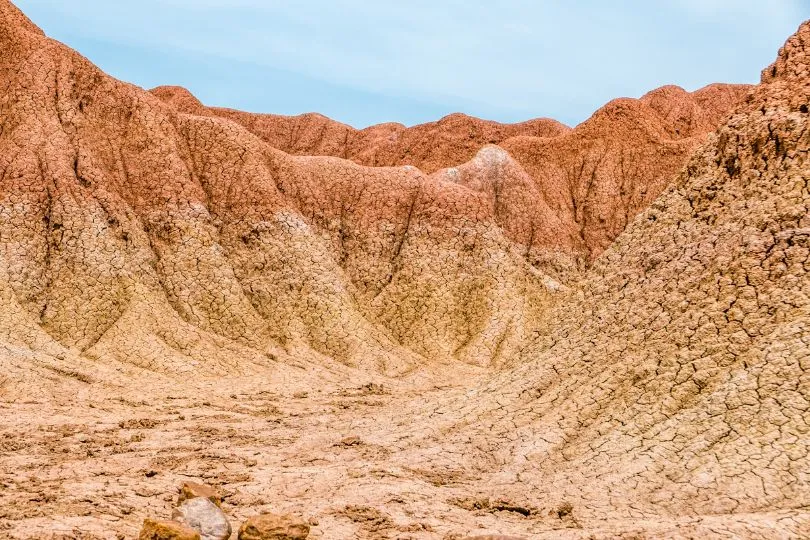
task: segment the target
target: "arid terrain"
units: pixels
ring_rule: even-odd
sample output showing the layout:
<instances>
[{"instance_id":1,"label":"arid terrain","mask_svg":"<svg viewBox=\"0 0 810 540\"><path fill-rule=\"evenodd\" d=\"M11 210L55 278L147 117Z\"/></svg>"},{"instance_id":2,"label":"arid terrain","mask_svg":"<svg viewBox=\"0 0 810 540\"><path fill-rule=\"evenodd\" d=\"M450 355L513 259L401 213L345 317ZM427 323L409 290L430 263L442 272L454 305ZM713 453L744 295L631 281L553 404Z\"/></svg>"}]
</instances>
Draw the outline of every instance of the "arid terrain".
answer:
<instances>
[{"instance_id":1,"label":"arid terrain","mask_svg":"<svg viewBox=\"0 0 810 540\"><path fill-rule=\"evenodd\" d=\"M309 539L454 539L493 534L529 539L809 538L810 534L810 112L810 21L787 40L756 86L714 84L691 93L672 85L608 103L574 128L546 118L506 125L456 114L422 126L385 124L357 130L316 114L288 117L207 107L182 87L144 89L111 78L69 47L48 38L8 0L0 0L0 473L0 539L135 539L145 518L170 519L181 483L194 480L218 488L235 540L240 522L261 512L290 513L310 522Z\"/></svg>"}]
</instances>

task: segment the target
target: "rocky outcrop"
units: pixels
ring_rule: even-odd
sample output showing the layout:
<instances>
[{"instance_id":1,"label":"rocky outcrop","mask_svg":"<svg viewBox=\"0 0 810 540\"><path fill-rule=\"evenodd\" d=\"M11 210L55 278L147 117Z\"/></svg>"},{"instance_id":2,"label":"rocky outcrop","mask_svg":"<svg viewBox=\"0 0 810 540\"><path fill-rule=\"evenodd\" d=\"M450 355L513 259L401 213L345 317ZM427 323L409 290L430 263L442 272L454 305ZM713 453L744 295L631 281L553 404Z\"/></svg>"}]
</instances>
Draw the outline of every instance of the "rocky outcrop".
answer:
<instances>
[{"instance_id":1,"label":"rocky outcrop","mask_svg":"<svg viewBox=\"0 0 810 540\"><path fill-rule=\"evenodd\" d=\"M719 122L749 91L745 86L713 85L690 94L676 87L665 87L652 92L638 100L618 99L610 102L569 133L550 139L518 137L505 141L502 145L534 180L541 197L558 218L576 228L583 251L592 259L602 253L625 227L663 191L691 154Z\"/></svg>"},{"instance_id":2,"label":"rocky outcrop","mask_svg":"<svg viewBox=\"0 0 810 540\"><path fill-rule=\"evenodd\" d=\"M184 482L179 489L179 494L177 504L179 505L190 499L197 498L204 498L215 504L216 506L221 507L222 498L219 492L215 489L208 485L195 482Z\"/></svg>"},{"instance_id":3,"label":"rocky outcrop","mask_svg":"<svg viewBox=\"0 0 810 540\"><path fill-rule=\"evenodd\" d=\"M200 535L196 530L174 521L163 521L146 519L139 535L138 540L200 540Z\"/></svg>"},{"instance_id":4,"label":"rocky outcrop","mask_svg":"<svg viewBox=\"0 0 810 540\"><path fill-rule=\"evenodd\" d=\"M547 320L548 308L584 258L595 257L660 190L704 133L746 89L716 85L691 94L669 86L637 100L616 100L572 131L544 120L508 126L457 116L414 128L373 127L349 136L357 157L369 153L389 158L356 158L374 165L405 163L389 156L402 154L423 156L414 162L432 175L410 166L371 168L333 157L292 156L267 143L297 151L338 153L295 136L295 148L280 144L273 125L285 134L290 129L277 117L233 114L205 107L181 89L162 88L151 94L106 76L80 55L45 37L7 1L0 12L4 23L0 69L7 84L0 110L0 284L12 298L4 340L12 344L47 343L62 356L80 355L107 364L116 361L166 373L224 374L295 357L320 365L335 360L341 364L394 375L408 373L420 365L456 361L482 365L503 365ZM378 133L399 132L397 150L380 150Z\"/></svg>"}]
</instances>

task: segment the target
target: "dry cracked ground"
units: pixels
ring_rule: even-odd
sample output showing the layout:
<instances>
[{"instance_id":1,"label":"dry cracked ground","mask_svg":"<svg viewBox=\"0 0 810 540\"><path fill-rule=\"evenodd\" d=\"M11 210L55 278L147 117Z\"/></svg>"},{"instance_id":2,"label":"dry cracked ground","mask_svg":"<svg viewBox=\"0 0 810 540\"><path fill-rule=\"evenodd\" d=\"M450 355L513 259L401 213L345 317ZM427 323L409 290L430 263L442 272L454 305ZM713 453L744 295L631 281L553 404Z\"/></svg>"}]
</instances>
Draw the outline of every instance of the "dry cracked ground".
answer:
<instances>
[{"instance_id":1,"label":"dry cracked ground","mask_svg":"<svg viewBox=\"0 0 810 540\"><path fill-rule=\"evenodd\" d=\"M235 526L257 512L294 513L312 522L311 539L453 539L495 533L523 538L810 538L810 162L810 22L790 37L756 87L715 84L692 93L666 86L639 98L613 100L574 129L545 118L507 126L458 115L412 128L390 123L358 131L317 115L281 118L206 107L181 87L143 89L112 79L71 49L48 38L7 0L0 0L0 485L0 537L19 539L134 539L145 517L169 518L181 482L200 480L222 490L223 508Z\"/></svg>"}]
</instances>

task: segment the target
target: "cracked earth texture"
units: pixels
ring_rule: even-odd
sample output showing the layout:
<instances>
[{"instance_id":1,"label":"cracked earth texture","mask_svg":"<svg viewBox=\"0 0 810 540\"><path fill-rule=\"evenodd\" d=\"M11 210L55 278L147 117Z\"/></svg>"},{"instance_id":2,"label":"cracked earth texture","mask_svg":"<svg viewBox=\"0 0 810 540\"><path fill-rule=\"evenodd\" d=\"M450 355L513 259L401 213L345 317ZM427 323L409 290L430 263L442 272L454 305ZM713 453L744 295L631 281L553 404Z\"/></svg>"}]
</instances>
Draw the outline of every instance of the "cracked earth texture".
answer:
<instances>
[{"instance_id":1,"label":"cracked earth texture","mask_svg":"<svg viewBox=\"0 0 810 540\"><path fill-rule=\"evenodd\" d=\"M110 78L72 50L47 38L7 0L0 4L0 538L133 538L144 518L168 519L182 481L202 481L219 488L233 528L258 511L289 512L312 520L311 538L444 538L497 534L528 538L801 538L810 536L810 339L808 107L810 103L810 24L801 25L754 88L713 85L692 94L667 86L636 100L615 100L573 130L544 119L508 127L459 116L412 128L386 124L358 132L314 115L287 119L206 108L179 88L147 91Z\"/></svg>"}]
</instances>

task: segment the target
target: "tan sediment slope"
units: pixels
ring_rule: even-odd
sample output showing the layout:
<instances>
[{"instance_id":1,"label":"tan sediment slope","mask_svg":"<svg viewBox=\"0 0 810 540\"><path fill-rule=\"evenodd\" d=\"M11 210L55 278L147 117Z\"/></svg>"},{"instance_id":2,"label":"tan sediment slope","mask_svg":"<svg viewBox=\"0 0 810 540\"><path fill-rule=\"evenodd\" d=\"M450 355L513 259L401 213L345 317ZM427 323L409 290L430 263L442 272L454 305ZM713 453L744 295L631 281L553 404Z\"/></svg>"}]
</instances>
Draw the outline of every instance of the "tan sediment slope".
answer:
<instances>
[{"instance_id":1,"label":"tan sediment slope","mask_svg":"<svg viewBox=\"0 0 810 540\"><path fill-rule=\"evenodd\" d=\"M669 86L635 100L616 100L572 131L541 121L509 128L455 116L459 127L494 131L468 142L438 122L412 131L444 142L417 167L370 167L333 156L294 156L274 147L253 123L275 126L273 118L206 109L181 92L157 96L108 77L78 54L47 38L6 0L0 2L0 367L0 538L134 538L144 517L169 518L177 485L188 479L202 480L224 491L223 509L235 525L256 513L289 511L315 518L311 538L451 538L497 532L530 538L800 538L810 535L808 460L808 187L810 24L803 25L734 114L722 120L748 89L715 85L690 94ZM605 250L579 282L569 272L577 260L592 259ZM704 140L677 178L669 177ZM361 147L378 156L374 142Z\"/></svg>"},{"instance_id":2,"label":"tan sediment slope","mask_svg":"<svg viewBox=\"0 0 810 540\"><path fill-rule=\"evenodd\" d=\"M577 201L578 187L559 178L537 179L498 147L482 147L459 179L447 169L430 177L410 167L364 167L333 157L294 157L269 146L239 124L214 116L182 113L137 88L109 78L76 53L28 28L28 22L5 26L3 68L7 76L3 134L3 227L10 231L0 239L10 286L19 302L55 340L96 358L103 354L151 368L168 356L210 367L216 363L205 350L223 343L250 348L262 362L284 353L319 356L393 375L427 363L458 361L481 365L504 363L541 324L548 293L560 288L552 279L594 250L577 219L587 219L591 188ZM434 146L459 157L483 138L464 139L465 130L450 120L411 129L439 142ZM675 131L703 132L710 116L692 96L680 112L677 100L665 99ZM496 141L512 133L544 133L545 120L507 127L467 118L458 121ZM661 104L638 113L663 134ZM666 167L673 168L690 144L677 142L680 153ZM647 179L635 176L630 191L641 189ZM647 144L650 154L667 141ZM732 103L740 88L725 91Z\"/></svg>"},{"instance_id":3,"label":"tan sediment slope","mask_svg":"<svg viewBox=\"0 0 810 540\"><path fill-rule=\"evenodd\" d=\"M806 537L809 533L806 512L810 500L810 283L807 272L810 261L810 129L810 23L805 23L780 51L777 61L763 72L761 85L690 160L673 184L619 236L591 269L582 287L551 318L558 322L522 353L519 368L505 372L428 415L447 436L445 460L435 458L435 467L458 467L463 455L468 466L496 472L485 483L499 487L496 491L538 505L554 500L570 502L579 517L669 517L704 514L733 516L780 511L788 513L769 532L747 529L743 537ZM717 523L695 537L732 534ZM461 424L441 422L450 412Z\"/></svg>"}]
</instances>

